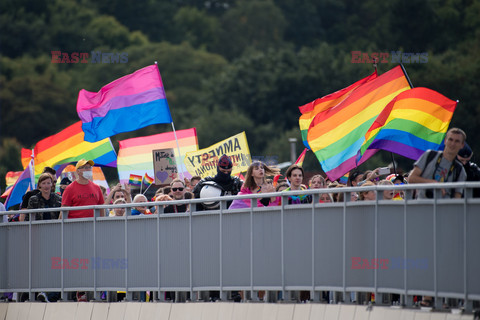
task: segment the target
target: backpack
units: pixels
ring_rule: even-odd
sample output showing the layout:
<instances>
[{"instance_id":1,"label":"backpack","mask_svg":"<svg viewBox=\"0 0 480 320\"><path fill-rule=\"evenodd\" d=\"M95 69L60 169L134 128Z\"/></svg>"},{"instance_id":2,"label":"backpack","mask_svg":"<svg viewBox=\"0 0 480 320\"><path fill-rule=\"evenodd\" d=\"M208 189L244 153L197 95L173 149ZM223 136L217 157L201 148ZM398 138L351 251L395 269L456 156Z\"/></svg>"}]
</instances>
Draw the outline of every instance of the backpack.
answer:
<instances>
[{"instance_id":1,"label":"backpack","mask_svg":"<svg viewBox=\"0 0 480 320\"><path fill-rule=\"evenodd\" d=\"M463 168L463 166L455 157L454 161L454 165L453 176L452 182L457 182L458 179ZM430 150L426 151L428 152L425 166L423 172L422 170L422 175L423 173L427 167L433 160L437 154L442 151L439 151ZM428 189L427 191L426 189L426 194L427 198L433 198L433 191L432 189ZM450 197L453 198L456 191L452 188L450 193Z\"/></svg>"}]
</instances>

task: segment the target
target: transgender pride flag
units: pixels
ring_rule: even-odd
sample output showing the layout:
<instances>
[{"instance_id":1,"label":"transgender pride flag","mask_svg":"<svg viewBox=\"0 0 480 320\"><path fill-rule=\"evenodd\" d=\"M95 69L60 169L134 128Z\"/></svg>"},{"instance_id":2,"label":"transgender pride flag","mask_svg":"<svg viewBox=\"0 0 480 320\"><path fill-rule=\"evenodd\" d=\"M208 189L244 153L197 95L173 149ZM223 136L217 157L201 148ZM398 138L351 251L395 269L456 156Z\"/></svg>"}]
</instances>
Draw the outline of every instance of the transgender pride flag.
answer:
<instances>
[{"instance_id":1,"label":"transgender pride flag","mask_svg":"<svg viewBox=\"0 0 480 320\"><path fill-rule=\"evenodd\" d=\"M95 142L122 132L133 131L154 124L171 123L172 120L159 70L156 65L151 65L114 81L101 88L99 92L90 92L83 89L79 92L77 104L77 111L82 123L82 128L85 134L84 141Z\"/></svg>"}]
</instances>

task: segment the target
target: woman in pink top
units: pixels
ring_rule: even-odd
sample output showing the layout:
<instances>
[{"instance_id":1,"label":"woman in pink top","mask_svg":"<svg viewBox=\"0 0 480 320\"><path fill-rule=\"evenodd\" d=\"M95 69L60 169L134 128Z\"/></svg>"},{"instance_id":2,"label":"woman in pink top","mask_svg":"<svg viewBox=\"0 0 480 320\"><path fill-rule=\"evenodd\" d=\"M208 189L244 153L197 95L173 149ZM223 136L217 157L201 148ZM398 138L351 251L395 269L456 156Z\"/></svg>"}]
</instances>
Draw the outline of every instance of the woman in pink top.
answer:
<instances>
[{"instance_id":1,"label":"woman in pink top","mask_svg":"<svg viewBox=\"0 0 480 320\"><path fill-rule=\"evenodd\" d=\"M262 162L256 161L249 166L244 183L241 190L237 195L241 195L259 193L272 193L276 191L272 184L266 182L266 176L274 176L279 174L279 170L268 166ZM275 206L279 204L279 197L273 197L271 198L262 198L257 200L257 206ZM237 199L232 202L229 209L247 208L250 207L251 201L250 199Z\"/></svg>"}]
</instances>

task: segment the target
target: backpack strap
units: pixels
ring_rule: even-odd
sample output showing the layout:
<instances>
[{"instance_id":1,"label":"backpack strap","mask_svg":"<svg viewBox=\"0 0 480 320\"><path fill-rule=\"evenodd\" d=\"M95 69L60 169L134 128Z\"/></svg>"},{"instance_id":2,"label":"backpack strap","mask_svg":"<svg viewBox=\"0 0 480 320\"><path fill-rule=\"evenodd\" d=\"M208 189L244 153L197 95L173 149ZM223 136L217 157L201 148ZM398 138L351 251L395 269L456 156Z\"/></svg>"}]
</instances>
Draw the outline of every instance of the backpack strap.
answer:
<instances>
[{"instance_id":1,"label":"backpack strap","mask_svg":"<svg viewBox=\"0 0 480 320\"><path fill-rule=\"evenodd\" d=\"M425 166L421 174L421 176L429 164L434 158L437 154L438 152L433 150L429 150L426 152L428 152Z\"/></svg>"}]
</instances>

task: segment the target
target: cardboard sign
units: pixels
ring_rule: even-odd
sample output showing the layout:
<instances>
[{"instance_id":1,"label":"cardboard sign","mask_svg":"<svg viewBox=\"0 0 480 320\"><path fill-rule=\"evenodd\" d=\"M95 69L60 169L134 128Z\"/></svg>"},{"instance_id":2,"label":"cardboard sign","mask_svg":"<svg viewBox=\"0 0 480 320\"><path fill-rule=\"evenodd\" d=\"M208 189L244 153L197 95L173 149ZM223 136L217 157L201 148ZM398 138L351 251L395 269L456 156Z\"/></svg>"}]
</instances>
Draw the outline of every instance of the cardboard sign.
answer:
<instances>
[{"instance_id":1,"label":"cardboard sign","mask_svg":"<svg viewBox=\"0 0 480 320\"><path fill-rule=\"evenodd\" d=\"M178 171L177 168L174 151L171 147L167 149L152 150L155 181L155 185L161 185L170 184L173 179L177 178Z\"/></svg>"}]
</instances>

